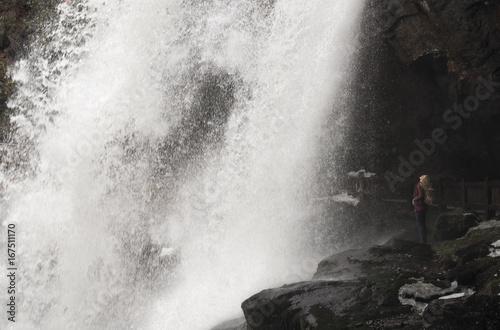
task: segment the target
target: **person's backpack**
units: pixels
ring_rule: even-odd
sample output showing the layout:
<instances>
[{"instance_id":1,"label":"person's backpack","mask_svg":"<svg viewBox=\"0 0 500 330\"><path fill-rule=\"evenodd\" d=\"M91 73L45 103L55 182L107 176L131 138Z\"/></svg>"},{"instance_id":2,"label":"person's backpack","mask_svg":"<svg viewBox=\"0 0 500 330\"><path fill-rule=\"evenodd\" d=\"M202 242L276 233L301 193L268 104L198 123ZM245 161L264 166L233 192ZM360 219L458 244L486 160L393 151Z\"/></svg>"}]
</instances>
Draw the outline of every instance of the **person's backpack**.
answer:
<instances>
[{"instance_id":1,"label":"person's backpack","mask_svg":"<svg viewBox=\"0 0 500 330\"><path fill-rule=\"evenodd\" d=\"M420 200L415 200L414 203L415 206L420 206L425 205L425 191L423 191L424 195L424 197ZM414 190L414 199L417 195L418 197L418 192L417 185L419 184L416 184Z\"/></svg>"}]
</instances>

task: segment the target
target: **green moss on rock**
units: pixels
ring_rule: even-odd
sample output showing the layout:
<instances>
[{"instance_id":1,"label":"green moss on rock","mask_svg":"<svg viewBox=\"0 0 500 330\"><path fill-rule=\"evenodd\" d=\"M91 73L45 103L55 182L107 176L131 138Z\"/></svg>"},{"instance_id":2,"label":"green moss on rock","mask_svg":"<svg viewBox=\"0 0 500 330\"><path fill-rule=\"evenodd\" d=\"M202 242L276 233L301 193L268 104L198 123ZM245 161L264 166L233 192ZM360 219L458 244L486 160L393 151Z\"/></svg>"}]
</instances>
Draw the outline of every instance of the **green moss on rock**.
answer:
<instances>
[{"instance_id":1,"label":"green moss on rock","mask_svg":"<svg viewBox=\"0 0 500 330\"><path fill-rule=\"evenodd\" d=\"M482 257L486 255L486 250L489 250L489 246L494 242L500 239L500 227L493 227L491 228L471 230L460 239L451 241L437 242L432 245L432 247L436 252L439 257L443 260L450 259L454 259L459 265L461 264L460 260L463 255L467 255L481 253Z\"/></svg>"},{"instance_id":2,"label":"green moss on rock","mask_svg":"<svg viewBox=\"0 0 500 330\"><path fill-rule=\"evenodd\" d=\"M468 230L472 227L477 226L477 219L474 215L469 213L465 213L463 209L458 209L453 211L440 214L436 220L434 236L438 241L455 239L461 237L466 234Z\"/></svg>"}]
</instances>

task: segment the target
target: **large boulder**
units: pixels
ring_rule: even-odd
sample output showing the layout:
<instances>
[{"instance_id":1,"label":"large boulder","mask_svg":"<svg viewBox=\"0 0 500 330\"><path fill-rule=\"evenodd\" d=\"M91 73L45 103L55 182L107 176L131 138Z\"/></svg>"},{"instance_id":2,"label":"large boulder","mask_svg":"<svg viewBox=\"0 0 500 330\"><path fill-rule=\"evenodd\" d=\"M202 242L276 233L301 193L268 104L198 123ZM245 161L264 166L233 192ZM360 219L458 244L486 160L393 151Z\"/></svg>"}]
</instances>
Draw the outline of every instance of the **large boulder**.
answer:
<instances>
[{"instance_id":1,"label":"large boulder","mask_svg":"<svg viewBox=\"0 0 500 330\"><path fill-rule=\"evenodd\" d=\"M346 326L346 313L353 305L367 302L371 299L372 293L371 286L362 281L313 281L309 282L303 282L263 291L249 298L242 303L242 307L245 317L250 329L264 329L271 330L316 328L319 324L323 329L339 329Z\"/></svg>"},{"instance_id":2,"label":"large boulder","mask_svg":"<svg viewBox=\"0 0 500 330\"><path fill-rule=\"evenodd\" d=\"M500 316L500 283L499 276L500 258L496 258L492 244L500 240L500 229L495 222L486 226L483 222L479 227L469 231L462 239L436 242L431 245L417 243L401 239L394 239L382 246L374 246L369 249L348 250L323 259L319 264L313 280L262 291L244 301L242 306L248 329L279 329L394 329L398 328L413 329L497 329ZM219 329L230 330L241 330L245 323L237 322Z\"/></svg>"},{"instance_id":3,"label":"large boulder","mask_svg":"<svg viewBox=\"0 0 500 330\"><path fill-rule=\"evenodd\" d=\"M413 283L418 271L433 255L429 246L402 240L394 240L383 246L374 246L369 249L348 250L323 259L319 264L312 281L296 283L279 288L262 291L243 302L242 307L249 329L341 329L372 325L374 319L381 318L381 324L395 324L417 329L421 327L420 321L401 317L412 313L410 306L403 306L398 299L398 291L402 285Z\"/></svg>"},{"instance_id":4,"label":"large boulder","mask_svg":"<svg viewBox=\"0 0 500 330\"><path fill-rule=\"evenodd\" d=\"M392 239L391 242L391 246L393 251L399 253L405 253L410 254L415 257L424 258L432 258L433 252L430 246L431 245L419 243L407 240L399 239Z\"/></svg>"},{"instance_id":5,"label":"large boulder","mask_svg":"<svg viewBox=\"0 0 500 330\"><path fill-rule=\"evenodd\" d=\"M439 215L436 221L435 228L435 239L440 241L443 240L450 240L459 238L465 235L469 229L478 225L478 220L477 216L471 213L466 213L459 209L452 212L443 213Z\"/></svg>"},{"instance_id":6,"label":"large boulder","mask_svg":"<svg viewBox=\"0 0 500 330\"><path fill-rule=\"evenodd\" d=\"M370 266L375 264L389 269L396 263L400 262L402 258L417 258L425 260L429 260L434 255L430 245L418 243L402 239L392 239L385 245L378 245L374 246L369 249L357 249L347 250L333 255L323 259L319 264L316 272L313 277L313 280L352 280L364 278L370 275Z\"/></svg>"},{"instance_id":7,"label":"large boulder","mask_svg":"<svg viewBox=\"0 0 500 330\"><path fill-rule=\"evenodd\" d=\"M347 250L323 259L319 264L316 272L313 277L314 280L333 280L331 279L340 280L352 280L361 278L367 275L363 272L362 263L364 261L370 260L374 257L365 249L355 249L353 250Z\"/></svg>"},{"instance_id":8,"label":"large boulder","mask_svg":"<svg viewBox=\"0 0 500 330\"><path fill-rule=\"evenodd\" d=\"M425 310L423 314L424 319L428 324L432 324L432 329L500 329L500 296L484 295L474 295L452 299L438 299L431 302Z\"/></svg>"}]
</instances>

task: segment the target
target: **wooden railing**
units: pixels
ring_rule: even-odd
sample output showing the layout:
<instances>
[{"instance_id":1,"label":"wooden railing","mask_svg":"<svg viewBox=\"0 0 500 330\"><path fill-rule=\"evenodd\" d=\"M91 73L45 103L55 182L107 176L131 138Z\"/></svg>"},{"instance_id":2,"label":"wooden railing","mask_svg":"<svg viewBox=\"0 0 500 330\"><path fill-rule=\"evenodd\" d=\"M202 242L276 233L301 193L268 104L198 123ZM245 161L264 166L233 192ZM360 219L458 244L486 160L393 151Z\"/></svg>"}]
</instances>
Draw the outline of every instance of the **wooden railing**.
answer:
<instances>
[{"instance_id":1,"label":"wooden railing","mask_svg":"<svg viewBox=\"0 0 500 330\"><path fill-rule=\"evenodd\" d=\"M487 177L484 181L474 182L470 182L463 180L459 182L445 181L441 181L439 185L439 202L440 206L452 206L468 208L478 210L484 210L487 217L493 216L496 211L500 211L500 180L489 180Z\"/></svg>"},{"instance_id":2,"label":"wooden railing","mask_svg":"<svg viewBox=\"0 0 500 330\"><path fill-rule=\"evenodd\" d=\"M447 180L433 181L432 184L434 188L434 202L430 205L445 209L449 206L454 207L459 207L485 212L485 217L490 218L494 216L496 211L500 211L500 180L490 180L487 178L482 181L455 181ZM387 192L386 182L379 177L381 176L368 179L361 176L358 178L348 177L343 183L342 188L357 197L364 195L376 195L386 201L405 203L412 209L411 202L414 189L416 183L406 182L395 186L391 194L385 194L381 197L381 192Z\"/></svg>"}]
</instances>

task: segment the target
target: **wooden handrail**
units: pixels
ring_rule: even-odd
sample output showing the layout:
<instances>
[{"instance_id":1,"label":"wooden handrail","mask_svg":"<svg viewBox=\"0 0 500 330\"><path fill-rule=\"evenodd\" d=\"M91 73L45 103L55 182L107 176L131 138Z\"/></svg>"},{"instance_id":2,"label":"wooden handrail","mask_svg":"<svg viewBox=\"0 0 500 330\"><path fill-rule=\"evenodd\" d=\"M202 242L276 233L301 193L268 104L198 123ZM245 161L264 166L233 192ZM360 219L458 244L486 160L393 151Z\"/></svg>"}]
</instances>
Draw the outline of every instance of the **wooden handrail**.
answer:
<instances>
[{"instance_id":1,"label":"wooden handrail","mask_svg":"<svg viewBox=\"0 0 500 330\"><path fill-rule=\"evenodd\" d=\"M451 206L458 206L480 210L484 210L487 218L493 216L495 211L500 211L500 180L490 180L486 178L482 181L469 181L461 180L461 182L445 181L443 180L439 182L440 204L442 207Z\"/></svg>"}]
</instances>

